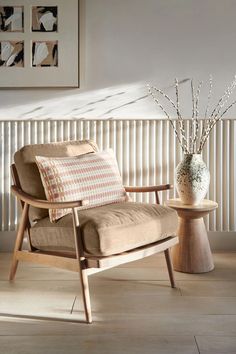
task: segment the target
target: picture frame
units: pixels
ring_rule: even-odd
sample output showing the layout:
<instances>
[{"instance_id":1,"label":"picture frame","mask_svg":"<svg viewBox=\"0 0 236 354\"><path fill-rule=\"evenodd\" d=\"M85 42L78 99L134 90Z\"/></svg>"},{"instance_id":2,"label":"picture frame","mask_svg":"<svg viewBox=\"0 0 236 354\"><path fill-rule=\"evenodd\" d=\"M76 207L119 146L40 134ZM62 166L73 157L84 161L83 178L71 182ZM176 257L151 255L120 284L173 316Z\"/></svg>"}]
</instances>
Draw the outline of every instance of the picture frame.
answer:
<instances>
[{"instance_id":1,"label":"picture frame","mask_svg":"<svg viewBox=\"0 0 236 354\"><path fill-rule=\"evenodd\" d=\"M66 87L79 87L79 0L0 0L0 13L2 12L0 23L0 88L15 88Z\"/></svg>"}]
</instances>

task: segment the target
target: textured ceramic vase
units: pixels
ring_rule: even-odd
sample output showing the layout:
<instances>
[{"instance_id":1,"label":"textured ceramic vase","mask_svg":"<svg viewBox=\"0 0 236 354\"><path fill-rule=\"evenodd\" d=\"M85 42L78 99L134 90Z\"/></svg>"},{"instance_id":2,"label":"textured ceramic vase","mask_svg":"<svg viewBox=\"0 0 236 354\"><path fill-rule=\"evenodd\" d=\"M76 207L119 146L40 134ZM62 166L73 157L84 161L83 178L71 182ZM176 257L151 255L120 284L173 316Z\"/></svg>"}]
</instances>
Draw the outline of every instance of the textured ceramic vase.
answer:
<instances>
[{"instance_id":1,"label":"textured ceramic vase","mask_svg":"<svg viewBox=\"0 0 236 354\"><path fill-rule=\"evenodd\" d=\"M175 176L176 186L179 196L181 200L184 204L195 205L199 204L203 200L207 193L209 187L210 179L210 174L208 169L202 158L201 154L185 154L183 159L176 168L175 172Z\"/></svg>"}]
</instances>

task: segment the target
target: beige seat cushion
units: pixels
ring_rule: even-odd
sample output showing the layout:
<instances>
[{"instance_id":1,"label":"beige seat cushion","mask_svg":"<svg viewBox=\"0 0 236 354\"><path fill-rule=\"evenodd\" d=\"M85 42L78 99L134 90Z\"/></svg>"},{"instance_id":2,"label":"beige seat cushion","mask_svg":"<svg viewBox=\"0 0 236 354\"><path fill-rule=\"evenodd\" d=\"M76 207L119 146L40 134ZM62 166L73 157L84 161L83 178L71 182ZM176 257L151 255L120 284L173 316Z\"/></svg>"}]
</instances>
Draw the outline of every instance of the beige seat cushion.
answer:
<instances>
[{"instance_id":1,"label":"beige seat cushion","mask_svg":"<svg viewBox=\"0 0 236 354\"><path fill-rule=\"evenodd\" d=\"M87 140L81 141L71 141L41 144L28 145L23 147L15 153L14 158L15 163L21 187L25 192L31 195L36 198L41 199L46 199L44 190L37 165L36 166L35 156L56 157L65 157L76 156L97 151L98 151L97 145L93 141ZM30 207L30 220L37 220L48 216L48 210Z\"/></svg>"},{"instance_id":2,"label":"beige seat cushion","mask_svg":"<svg viewBox=\"0 0 236 354\"><path fill-rule=\"evenodd\" d=\"M122 203L112 204L81 211L79 212L79 216L84 247L87 253L94 255L100 255L107 256L120 253L135 248L155 242L175 234L177 227L177 213L172 209L159 205L154 205L141 203L126 202ZM64 251L75 252L73 229L72 224L72 214L65 216L56 223L51 223L48 217L41 220L31 229L31 241L33 246L43 251Z\"/></svg>"}]
</instances>

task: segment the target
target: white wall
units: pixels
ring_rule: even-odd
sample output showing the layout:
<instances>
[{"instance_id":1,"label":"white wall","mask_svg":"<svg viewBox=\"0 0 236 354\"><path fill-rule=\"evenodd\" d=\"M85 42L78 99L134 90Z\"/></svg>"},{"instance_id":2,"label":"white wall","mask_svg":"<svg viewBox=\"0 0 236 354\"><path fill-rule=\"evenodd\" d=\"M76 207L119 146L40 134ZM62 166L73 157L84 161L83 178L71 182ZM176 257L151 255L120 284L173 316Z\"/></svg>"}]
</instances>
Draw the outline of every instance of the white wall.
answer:
<instances>
[{"instance_id":1,"label":"white wall","mask_svg":"<svg viewBox=\"0 0 236 354\"><path fill-rule=\"evenodd\" d=\"M146 94L146 83L151 81L171 94L175 92L170 88L175 76L181 80L191 78L200 79L207 82L210 72L214 76L216 83L214 99L218 97L236 72L236 49L235 45L236 27L235 15L236 11L236 0L95 0L81 0L81 89L33 90L0 90L0 119L68 118L72 117L101 118L119 117L150 118L162 116L149 97L133 102ZM189 82L182 85L183 89L182 101L186 104L190 102L190 97L186 93L189 87ZM232 110L229 116L234 118L236 110ZM185 115L189 116L189 111L185 110Z\"/></svg>"}]
</instances>

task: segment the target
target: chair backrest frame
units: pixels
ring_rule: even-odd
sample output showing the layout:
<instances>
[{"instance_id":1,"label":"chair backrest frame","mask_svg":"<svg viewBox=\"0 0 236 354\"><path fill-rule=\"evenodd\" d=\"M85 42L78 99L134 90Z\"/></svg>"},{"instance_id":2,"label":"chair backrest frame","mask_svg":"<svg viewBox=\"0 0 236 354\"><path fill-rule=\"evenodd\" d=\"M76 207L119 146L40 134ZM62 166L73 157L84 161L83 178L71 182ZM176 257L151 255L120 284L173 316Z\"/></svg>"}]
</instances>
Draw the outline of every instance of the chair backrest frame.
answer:
<instances>
[{"instance_id":1,"label":"chair backrest frame","mask_svg":"<svg viewBox=\"0 0 236 354\"><path fill-rule=\"evenodd\" d=\"M11 174L14 185L18 188L21 189L21 186L19 178L15 164L13 163L10 167ZM28 243L28 247L30 251L32 251L36 250L36 248L32 246L32 245L30 237L30 229L31 225L30 224L29 218L27 215L27 224L26 228ZM24 202L22 201L20 201L21 208L23 211L24 206Z\"/></svg>"}]
</instances>

